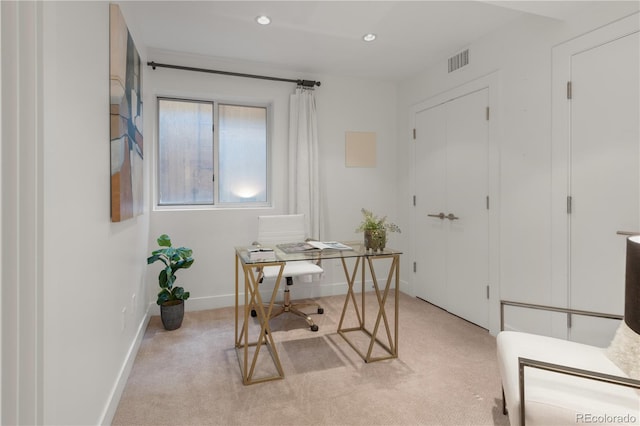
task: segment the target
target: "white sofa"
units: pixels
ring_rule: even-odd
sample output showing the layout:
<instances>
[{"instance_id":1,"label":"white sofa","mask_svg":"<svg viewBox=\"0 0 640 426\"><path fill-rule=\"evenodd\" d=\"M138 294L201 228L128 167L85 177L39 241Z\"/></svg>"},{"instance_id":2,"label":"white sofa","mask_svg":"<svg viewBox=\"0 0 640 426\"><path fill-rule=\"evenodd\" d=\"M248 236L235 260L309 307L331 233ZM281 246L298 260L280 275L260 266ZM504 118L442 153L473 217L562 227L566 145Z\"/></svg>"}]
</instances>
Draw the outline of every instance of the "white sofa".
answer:
<instances>
[{"instance_id":1,"label":"white sofa","mask_svg":"<svg viewBox=\"0 0 640 426\"><path fill-rule=\"evenodd\" d=\"M508 413L511 426L525 425L615 424L640 425L640 358L640 336L629 328L623 320L610 348L601 348L565 340L516 331L501 331L497 337L497 353L503 388L503 412ZM509 305L582 315L593 314L600 317L623 319L619 316L515 302L501 301L501 314L504 324L504 306Z\"/></svg>"}]
</instances>

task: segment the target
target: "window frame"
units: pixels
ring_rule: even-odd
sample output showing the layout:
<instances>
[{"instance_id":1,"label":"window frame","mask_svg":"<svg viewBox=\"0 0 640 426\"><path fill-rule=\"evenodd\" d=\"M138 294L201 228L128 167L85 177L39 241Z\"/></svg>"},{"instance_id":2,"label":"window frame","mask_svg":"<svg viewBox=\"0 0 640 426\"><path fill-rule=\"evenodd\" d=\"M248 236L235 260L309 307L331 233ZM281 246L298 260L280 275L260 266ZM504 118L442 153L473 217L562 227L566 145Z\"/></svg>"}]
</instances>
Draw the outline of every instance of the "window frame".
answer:
<instances>
[{"instance_id":1,"label":"window frame","mask_svg":"<svg viewBox=\"0 0 640 426\"><path fill-rule=\"evenodd\" d=\"M238 209L265 208L272 208L272 162L273 102L267 102L206 98L198 98L183 96L158 95L155 102L156 112L156 121L155 126L156 136L155 140L154 203L154 210L161 211L173 211ZM213 105L213 139L212 143L213 167L213 203L205 203L165 204L160 203L160 100L200 103L209 103ZM266 166L265 170L266 186L266 201L252 202L220 202L219 195L220 169L219 142L219 105L255 108L265 108L266 142Z\"/></svg>"}]
</instances>

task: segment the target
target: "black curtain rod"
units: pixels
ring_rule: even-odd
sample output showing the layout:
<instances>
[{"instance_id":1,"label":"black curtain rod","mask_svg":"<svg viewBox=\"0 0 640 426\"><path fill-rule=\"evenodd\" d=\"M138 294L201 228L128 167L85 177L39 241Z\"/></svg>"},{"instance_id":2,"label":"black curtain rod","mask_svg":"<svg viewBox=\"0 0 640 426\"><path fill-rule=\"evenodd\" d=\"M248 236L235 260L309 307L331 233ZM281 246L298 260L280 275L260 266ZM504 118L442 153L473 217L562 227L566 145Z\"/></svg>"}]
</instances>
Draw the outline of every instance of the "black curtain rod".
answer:
<instances>
[{"instance_id":1,"label":"black curtain rod","mask_svg":"<svg viewBox=\"0 0 640 426\"><path fill-rule=\"evenodd\" d=\"M201 72L219 74L232 76L243 77L267 80L295 83L301 86L311 88L315 86L320 86L321 82L318 81L289 79L265 76L249 74L224 71L206 69L174 65L158 63L152 61L147 63L147 65L152 67L154 70L158 67L182 70Z\"/></svg>"}]
</instances>

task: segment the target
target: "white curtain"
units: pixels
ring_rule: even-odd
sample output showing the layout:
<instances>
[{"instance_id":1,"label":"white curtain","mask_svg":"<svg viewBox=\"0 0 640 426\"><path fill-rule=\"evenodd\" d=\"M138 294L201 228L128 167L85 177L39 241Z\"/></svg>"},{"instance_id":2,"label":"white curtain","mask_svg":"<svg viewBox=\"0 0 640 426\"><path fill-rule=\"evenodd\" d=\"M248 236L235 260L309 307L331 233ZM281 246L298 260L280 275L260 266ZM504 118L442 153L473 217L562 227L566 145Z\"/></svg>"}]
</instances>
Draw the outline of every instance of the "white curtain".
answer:
<instances>
[{"instance_id":1,"label":"white curtain","mask_svg":"<svg viewBox=\"0 0 640 426\"><path fill-rule=\"evenodd\" d=\"M305 215L307 236L316 239L320 239L320 221L318 157L318 146L317 123L315 97L312 89L306 89L298 87L290 99L289 152L289 214L295 214L301 213Z\"/></svg>"}]
</instances>

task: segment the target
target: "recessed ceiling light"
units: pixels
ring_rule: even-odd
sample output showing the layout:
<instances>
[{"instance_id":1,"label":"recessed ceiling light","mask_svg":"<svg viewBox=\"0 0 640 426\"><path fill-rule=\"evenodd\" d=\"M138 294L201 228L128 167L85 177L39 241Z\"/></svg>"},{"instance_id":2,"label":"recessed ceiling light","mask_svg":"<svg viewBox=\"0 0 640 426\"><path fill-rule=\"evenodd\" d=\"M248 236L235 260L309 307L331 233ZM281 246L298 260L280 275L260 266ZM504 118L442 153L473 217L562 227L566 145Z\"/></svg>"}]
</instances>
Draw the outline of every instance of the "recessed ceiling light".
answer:
<instances>
[{"instance_id":1,"label":"recessed ceiling light","mask_svg":"<svg viewBox=\"0 0 640 426\"><path fill-rule=\"evenodd\" d=\"M366 42L370 42L375 40L376 39L376 35L372 33L368 33L363 36L363 40Z\"/></svg>"},{"instance_id":2,"label":"recessed ceiling light","mask_svg":"<svg viewBox=\"0 0 640 426\"><path fill-rule=\"evenodd\" d=\"M256 21L260 24L263 25L267 25L271 23L271 19L267 16L266 15L263 15L256 17Z\"/></svg>"}]
</instances>

